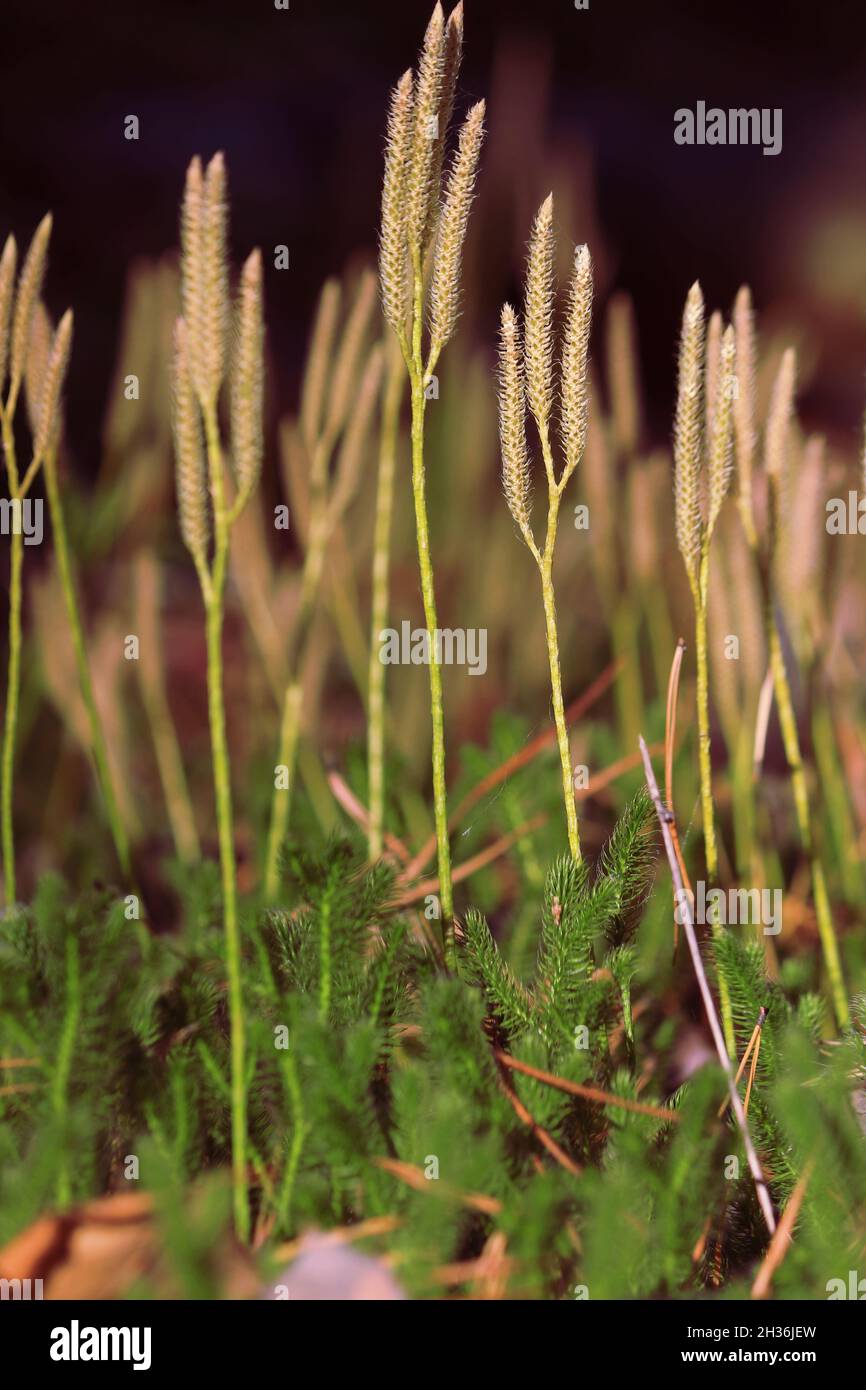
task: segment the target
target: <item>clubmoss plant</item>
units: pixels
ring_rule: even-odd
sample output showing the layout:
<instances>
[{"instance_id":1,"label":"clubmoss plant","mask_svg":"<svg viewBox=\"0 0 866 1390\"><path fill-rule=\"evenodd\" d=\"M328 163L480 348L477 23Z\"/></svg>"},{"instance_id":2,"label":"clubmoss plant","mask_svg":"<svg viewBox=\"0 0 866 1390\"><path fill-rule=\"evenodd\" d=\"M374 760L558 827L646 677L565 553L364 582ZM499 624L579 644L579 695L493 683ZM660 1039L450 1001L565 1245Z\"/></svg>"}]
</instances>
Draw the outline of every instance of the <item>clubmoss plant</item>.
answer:
<instances>
[{"instance_id":1,"label":"clubmoss plant","mask_svg":"<svg viewBox=\"0 0 866 1390\"><path fill-rule=\"evenodd\" d=\"M425 35L416 77L407 70L393 91L388 123L380 234L380 276L384 316L396 335L409 374L411 401L412 481L421 585L429 648L433 788L444 952L447 965L454 965L453 900L447 808L442 678L435 635L438 623L426 498L424 429L427 388L444 347L455 331L459 310L462 254L483 136L484 101L474 104L461 127L456 151L443 182L444 154L453 107L463 43L463 5L458 4L445 22L441 4L437 3ZM429 345L424 352L425 305L429 314Z\"/></svg>"},{"instance_id":2,"label":"clubmoss plant","mask_svg":"<svg viewBox=\"0 0 866 1390\"><path fill-rule=\"evenodd\" d=\"M572 859L579 864L581 855L571 761L562 691L553 573L553 564L560 505L566 487L583 455L586 443L588 407L587 364L592 302L592 265L588 246L576 249L563 337L559 376L559 420L564 464L557 478L551 435L555 395L553 316L555 308L553 198L550 194L537 213L530 240L525 293L525 326L522 334L515 310L506 303L501 316L499 416L503 487L509 508L538 567L541 581L553 706L559 752L569 847ZM547 522L543 548L536 543L531 524L530 470L525 421L527 402L537 428L547 480L548 498Z\"/></svg>"},{"instance_id":3,"label":"clubmoss plant","mask_svg":"<svg viewBox=\"0 0 866 1390\"><path fill-rule=\"evenodd\" d=\"M308 655L329 542L356 493L378 395L382 372L382 348L367 343L375 302L375 275L367 270L361 275L338 345L336 339L341 295L337 281L327 281L321 296L313 331L302 394L300 421L309 492L304 555L298 607L292 627L286 664L290 676L284 694L277 767L265 863L265 898L275 903L279 886L279 851L287 835L300 735L304 669Z\"/></svg>"},{"instance_id":4,"label":"clubmoss plant","mask_svg":"<svg viewBox=\"0 0 866 1390\"><path fill-rule=\"evenodd\" d=\"M737 466L740 477L740 509L742 524L758 568L763 601L763 615L773 691L792 788L799 839L808 859L817 922L835 1016L841 1029L849 1025L848 998L834 926L823 863L816 845L809 805L809 791L785 660L777 611L777 556L785 521L784 497L796 379L796 356L791 346L785 351L773 383L767 415L763 453L767 482L767 522L765 543L760 543L752 507L752 461L753 381L748 377L744 383L749 399L740 407L748 424L742 428L742 445L738 437ZM742 288L737 298L738 328L749 361L755 357L755 330L748 290Z\"/></svg>"},{"instance_id":5,"label":"clubmoss plant","mask_svg":"<svg viewBox=\"0 0 866 1390\"><path fill-rule=\"evenodd\" d=\"M696 281L688 293L683 318L680 350L674 444L674 481L676 538L686 570L694 606L697 677L697 717L701 800L707 878L713 887L718 881L718 856L713 802L709 705L708 626L711 541L732 474L732 405L736 355L734 329L730 325L722 334L720 321L715 321L708 354L705 348L704 303L700 285ZM719 993L725 1040L729 1053L734 1051L733 1023L727 982L719 975ZM712 928L716 936L724 929L715 921Z\"/></svg>"},{"instance_id":6,"label":"clubmoss plant","mask_svg":"<svg viewBox=\"0 0 866 1390\"><path fill-rule=\"evenodd\" d=\"M57 454L62 428L62 393L71 350L73 322L71 309L65 313L55 332L40 298L53 219L47 214L36 229L15 288L17 252L13 236L7 239L0 261L0 394L5 386L8 363L9 383L5 401L0 400L0 422L11 503L16 514L23 505L40 470L44 469L58 568L74 645L79 680L87 711L94 759L121 868L128 877L130 866L128 841L113 787L102 728L94 700L81 619L76 597L57 472ZM8 907L16 901L16 882L13 817L14 762L21 673L21 629L23 552L24 539L20 516L15 515L11 540L9 629L9 651L2 759L2 842L5 900ZM32 442L32 459L21 477L16 455L15 418L22 385L26 391Z\"/></svg>"},{"instance_id":7,"label":"clubmoss plant","mask_svg":"<svg viewBox=\"0 0 866 1390\"><path fill-rule=\"evenodd\" d=\"M223 695L222 631L230 530L258 482L262 459L263 312L261 254L254 249L243 267L236 311L234 350L229 364L230 317L225 163L222 154L215 155L204 172L198 156L189 165L182 211L182 315L176 322L173 366L174 430L178 505L181 533L196 567L205 606L209 711L220 855L231 1040L231 1086L233 1205L236 1228L242 1240L248 1237L246 1069L241 960L230 770ZM229 498L217 407L227 370L230 376L231 450L235 487L233 498Z\"/></svg>"}]
</instances>

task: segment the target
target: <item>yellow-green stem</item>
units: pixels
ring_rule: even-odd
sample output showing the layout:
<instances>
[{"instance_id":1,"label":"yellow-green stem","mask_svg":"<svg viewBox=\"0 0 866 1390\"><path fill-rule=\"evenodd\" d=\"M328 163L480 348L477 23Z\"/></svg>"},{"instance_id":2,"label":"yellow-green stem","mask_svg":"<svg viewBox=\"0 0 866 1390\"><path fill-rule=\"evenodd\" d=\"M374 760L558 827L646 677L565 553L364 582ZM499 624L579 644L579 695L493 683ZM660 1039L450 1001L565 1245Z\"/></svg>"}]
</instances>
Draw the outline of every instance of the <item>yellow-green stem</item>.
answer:
<instances>
[{"instance_id":1,"label":"yellow-green stem","mask_svg":"<svg viewBox=\"0 0 866 1390\"><path fill-rule=\"evenodd\" d=\"M718 862L712 789L711 744L709 710L708 645L708 617L709 545L706 539L702 547L699 579L695 598L696 664L697 668L696 691L700 784L706 867L708 887L715 887L718 880ZM719 999L725 1043L730 1056L735 1056L736 1046L730 991L722 970L717 968ZM716 939L723 935L724 929L718 921L716 911L711 909L711 926Z\"/></svg>"},{"instance_id":2,"label":"yellow-green stem","mask_svg":"<svg viewBox=\"0 0 866 1390\"><path fill-rule=\"evenodd\" d=\"M863 902L866 885L861 861L857 851L857 832L847 792L846 781L839 762L833 720L833 711L828 696L819 694L813 703L812 722L812 738L817 768L840 869L845 894L851 903Z\"/></svg>"},{"instance_id":3,"label":"yellow-green stem","mask_svg":"<svg viewBox=\"0 0 866 1390\"><path fill-rule=\"evenodd\" d=\"M115 793L100 719L94 696L81 618L76 595L67 535L60 494L55 449L48 449L44 461L45 480L59 576L65 602L74 649L80 688L89 721L94 761L119 862L125 876L129 878L131 867L128 839Z\"/></svg>"},{"instance_id":4,"label":"yellow-green stem","mask_svg":"<svg viewBox=\"0 0 866 1390\"><path fill-rule=\"evenodd\" d=\"M214 557L210 584L205 592L209 713L220 855L230 1023L233 1208L237 1233L241 1240L248 1240L250 1225L247 1187L245 1039L241 965L241 944L238 916L231 791L223 693L222 633L223 623L223 601L228 554L229 529L225 503L222 456L215 408L212 404L205 414L209 473L214 515Z\"/></svg>"},{"instance_id":5,"label":"yellow-green stem","mask_svg":"<svg viewBox=\"0 0 866 1390\"><path fill-rule=\"evenodd\" d=\"M66 939L66 996L64 1017L52 1081L52 1107L57 1124L60 1150L57 1185L57 1203L62 1208L67 1206L71 1198L71 1186L67 1137L64 1132L68 1113L68 1089L81 1010L80 975L78 945L76 937L70 932Z\"/></svg>"},{"instance_id":6,"label":"yellow-green stem","mask_svg":"<svg viewBox=\"0 0 866 1390\"><path fill-rule=\"evenodd\" d=\"M20 531L13 531L11 542L8 634L8 661L2 761L2 826L4 893L6 906L10 908L16 900L16 875L13 818L13 792L15 747L20 686L23 535Z\"/></svg>"},{"instance_id":7,"label":"yellow-green stem","mask_svg":"<svg viewBox=\"0 0 866 1390\"><path fill-rule=\"evenodd\" d=\"M10 560L7 690L2 759L2 845L5 903L8 908L16 901L16 880L13 815L14 760L20 681L21 625L23 546L23 529L13 529ZM2 413L2 440L11 499L18 493L18 473L11 411L8 406Z\"/></svg>"},{"instance_id":8,"label":"yellow-green stem","mask_svg":"<svg viewBox=\"0 0 866 1390\"><path fill-rule=\"evenodd\" d=\"M643 722L643 696L638 635L638 611L632 596L628 593L615 604L612 623L613 653L615 658L623 663L615 686L615 690L620 728L624 747L633 748L637 745Z\"/></svg>"},{"instance_id":9,"label":"yellow-green stem","mask_svg":"<svg viewBox=\"0 0 866 1390\"><path fill-rule=\"evenodd\" d=\"M295 1180L308 1127L304 1115L303 1096L294 1057L286 1050L281 1055L282 1071L292 1116L292 1138L277 1201L277 1218L281 1229L288 1230L290 1222L292 1198Z\"/></svg>"},{"instance_id":10,"label":"yellow-green stem","mask_svg":"<svg viewBox=\"0 0 866 1390\"><path fill-rule=\"evenodd\" d=\"M194 864L200 860L200 844L176 732L161 675L155 678L145 677L142 683L142 699L152 734L158 767L174 842L180 861L186 864Z\"/></svg>"},{"instance_id":11,"label":"yellow-green stem","mask_svg":"<svg viewBox=\"0 0 866 1390\"><path fill-rule=\"evenodd\" d=\"M311 491L309 524L298 611L292 633L286 667L293 674L285 692L277 764L286 767L286 787L274 786L266 856L264 890L266 903L275 903L279 884L279 850L288 830L300 730L301 698L301 681L305 652L315 612L315 603L321 579L330 527L327 506L327 473L331 447L329 442L320 440L315 449L310 481Z\"/></svg>"},{"instance_id":12,"label":"yellow-green stem","mask_svg":"<svg viewBox=\"0 0 866 1390\"><path fill-rule=\"evenodd\" d=\"M423 277L420 251L416 247L413 251L413 309L411 346L401 337L400 343L409 373L411 389L411 428L412 484L422 595L429 649L429 672L432 736L432 771L443 950L446 968L453 969L456 963L454 935L452 878L447 809L442 683L436 638L438 624L426 502L424 456L425 379L435 366L436 352L432 351L426 373L422 353L423 315Z\"/></svg>"},{"instance_id":13,"label":"yellow-green stem","mask_svg":"<svg viewBox=\"0 0 866 1390\"><path fill-rule=\"evenodd\" d=\"M548 523L547 542L540 567L553 709L561 767L563 794L570 854L575 863L581 862L580 840L574 792L573 774L562 691L555 598L552 576L553 553L556 533L556 514L552 500Z\"/></svg>"},{"instance_id":14,"label":"yellow-green stem","mask_svg":"<svg viewBox=\"0 0 866 1390\"><path fill-rule=\"evenodd\" d=\"M797 725L778 627L773 609L771 584L767 582L765 598L765 618L774 692L785 752L791 778L797 822L802 846L809 860L818 930L829 980L836 1018L840 1029L849 1025L850 1016L845 985L822 863L816 852L812 832L805 772L802 760Z\"/></svg>"},{"instance_id":15,"label":"yellow-green stem","mask_svg":"<svg viewBox=\"0 0 866 1390\"><path fill-rule=\"evenodd\" d=\"M380 858L383 850L385 717L385 666L381 660L380 635L387 621L389 589L390 541L393 506L394 477L399 425L399 416L404 380L404 365L398 352L391 351L382 406L372 574L372 608L369 653L368 696L368 765L369 811L368 847L371 861Z\"/></svg>"},{"instance_id":16,"label":"yellow-green stem","mask_svg":"<svg viewBox=\"0 0 866 1390\"><path fill-rule=\"evenodd\" d=\"M432 768L435 823L444 952L446 965L449 969L454 967L454 938L450 848L448 830L445 765L444 721L441 671L435 634L438 626L425 494L424 451L424 422L425 400L423 373L416 368L412 375L412 481L418 554L424 612L429 644L429 672L432 736Z\"/></svg>"},{"instance_id":17,"label":"yellow-green stem","mask_svg":"<svg viewBox=\"0 0 866 1390\"><path fill-rule=\"evenodd\" d=\"M278 766L287 768L286 786L276 786L276 773L266 856L264 887L266 902L273 903L276 899L279 887L279 851L287 832L290 812L299 734L302 690L300 682L292 682L287 688L285 693L278 752Z\"/></svg>"}]
</instances>

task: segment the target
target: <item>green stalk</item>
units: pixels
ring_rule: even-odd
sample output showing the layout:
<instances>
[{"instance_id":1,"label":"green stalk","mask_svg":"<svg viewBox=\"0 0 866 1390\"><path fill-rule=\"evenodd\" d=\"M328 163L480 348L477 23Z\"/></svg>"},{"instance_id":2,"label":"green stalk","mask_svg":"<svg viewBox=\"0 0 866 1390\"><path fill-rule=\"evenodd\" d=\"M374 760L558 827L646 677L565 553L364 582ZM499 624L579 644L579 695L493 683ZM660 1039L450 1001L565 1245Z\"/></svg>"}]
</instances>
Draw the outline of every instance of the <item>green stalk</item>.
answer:
<instances>
[{"instance_id":1,"label":"green stalk","mask_svg":"<svg viewBox=\"0 0 866 1390\"><path fill-rule=\"evenodd\" d=\"M558 497L551 493L545 548L540 568L553 708L561 767L563 792L569 847L572 859L577 863L581 863L581 854L571 759L562 690L554 589L552 577L553 556L557 529Z\"/></svg>"},{"instance_id":2,"label":"green stalk","mask_svg":"<svg viewBox=\"0 0 866 1390\"><path fill-rule=\"evenodd\" d=\"M698 726L700 785L705 853L708 876L713 884L717 877L718 868L711 775L711 741L709 711L708 642L708 610L706 600L709 566L709 547L704 545L701 560L699 590L696 600L695 623L697 679L697 722Z\"/></svg>"},{"instance_id":3,"label":"green stalk","mask_svg":"<svg viewBox=\"0 0 866 1390\"><path fill-rule=\"evenodd\" d=\"M711 740L709 711L708 632L709 539L705 537L702 546L698 585L694 594L697 674L696 692L701 803L707 877L710 888L715 887L718 881L718 860L712 791ZM727 982L719 968L718 973L719 999L725 1043L730 1057L736 1056L736 1042L730 993ZM724 931L712 908L710 921L714 937L720 938Z\"/></svg>"},{"instance_id":4,"label":"green stalk","mask_svg":"<svg viewBox=\"0 0 866 1390\"><path fill-rule=\"evenodd\" d=\"M374 537L372 581L372 607L369 654L368 697L368 779L369 817L368 846L370 859L375 861L381 857L383 849L384 800L385 700L385 667L380 658L379 636L387 622L389 589L390 541L393 507L394 478L404 373L404 366L399 353L391 348L383 395Z\"/></svg>"},{"instance_id":5,"label":"green stalk","mask_svg":"<svg viewBox=\"0 0 866 1390\"><path fill-rule=\"evenodd\" d=\"M69 1154L65 1129L68 1113L68 1088L81 1009L80 976L78 946L76 937L70 931L66 939L66 954L67 978L65 1011L52 1082L52 1108L58 1127L60 1154L57 1183L57 1202L62 1209L71 1201L71 1182L69 1170Z\"/></svg>"},{"instance_id":6,"label":"green stalk","mask_svg":"<svg viewBox=\"0 0 866 1390\"><path fill-rule=\"evenodd\" d=\"M655 671L656 693L662 699L666 690L669 672L669 660L668 653L674 649L675 641L670 615L663 590L656 585L646 586L643 603L652 651L652 657Z\"/></svg>"},{"instance_id":7,"label":"green stalk","mask_svg":"<svg viewBox=\"0 0 866 1390\"><path fill-rule=\"evenodd\" d=\"M631 749L636 746L643 723L643 698L638 630L638 609L631 596L627 592L614 606L612 625L613 651L614 657L622 662L622 667L614 688L617 702L619 722L624 746Z\"/></svg>"},{"instance_id":8,"label":"green stalk","mask_svg":"<svg viewBox=\"0 0 866 1390\"><path fill-rule=\"evenodd\" d=\"M129 845L115 793L100 719L95 702L81 618L76 596L67 534L58 484L56 450L50 447L44 457L44 471L58 568L74 649L80 687L89 720L94 759L111 831L121 869L128 879L131 871Z\"/></svg>"},{"instance_id":9,"label":"green stalk","mask_svg":"<svg viewBox=\"0 0 866 1390\"><path fill-rule=\"evenodd\" d=\"M23 529L13 530L11 544L8 631L8 665L2 760L2 844L5 904L9 908L16 900L16 880L13 817L13 789L15 748L20 682L23 545ZM4 409L2 417L2 435L11 496L16 497L18 490L18 479L13 428L9 414Z\"/></svg>"},{"instance_id":10,"label":"green stalk","mask_svg":"<svg viewBox=\"0 0 866 1390\"><path fill-rule=\"evenodd\" d=\"M411 354L406 353L411 384L411 428L412 484L422 596L429 649L429 672L432 736L432 770L443 945L446 968L453 970L456 964L454 933L450 846L449 842L445 766L444 722L441 670L437 657L435 635L438 624L426 502L424 458L425 376L434 370L435 361L432 355L426 374L422 355L423 306L423 281L420 257L416 254L414 258L414 303Z\"/></svg>"},{"instance_id":11,"label":"green stalk","mask_svg":"<svg viewBox=\"0 0 866 1390\"><path fill-rule=\"evenodd\" d=\"M802 847L809 861L818 929L838 1025L842 1030L850 1024L850 1018L847 996L823 868L814 845L808 799L808 792L790 686L786 670L778 626L773 608L771 584L768 577L765 596L767 638L775 697L785 752L791 778L797 823Z\"/></svg>"},{"instance_id":12,"label":"green stalk","mask_svg":"<svg viewBox=\"0 0 866 1390\"><path fill-rule=\"evenodd\" d=\"M744 521L748 541L755 557L761 585L766 639L775 699L793 791L796 817L801 845L809 861L819 936L829 979L837 1023L842 1030L850 1024L850 1014L823 868L814 844L809 807L808 792L790 686L786 670L773 594L773 575L779 529L780 506L778 474L770 475L766 552L762 556L752 515L746 510Z\"/></svg>"},{"instance_id":13,"label":"green stalk","mask_svg":"<svg viewBox=\"0 0 866 1390\"><path fill-rule=\"evenodd\" d=\"M8 908L16 901L16 878L13 821L13 788L15 748L20 686L23 543L23 533L13 531L11 542L9 603L9 646L2 762L2 828L5 902Z\"/></svg>"},{"instance_id":14,"label":"green stalk","mask_svg":"<svg viewBox=\"0 0 866 1390\"><path fill-rule=\"evenodd\" d=\"M417 542L424 612L429 644L429 675L432 731L432 766L435 821L443 938L446 964L451 969L454 965L453 902L446 794L444 724L441 670L437 657L435 635L438 625L426 505L423 450L425 397L421 372L414 372L412 382L412 482Z\"/></svg>"},{"instance_id":15,"label":"green stalk","mask_svg":"<svg viewBox=\"0 0 866 1390\"><path fill-rule=\"evenodd\" d=\"M150 727L172 835L179 860L185 864L194 864L200 861L200 845L177 737L161 676L153 680L146 676L141 682L142 700Z\"/></svg>"},{"instance_id":16,"label":"green stalk","mask_svg":"<svg viewBox=\"0 0 866 1390\"><path fill-rule=\"evenodd\" d=\"M299 682L291 682L285 692L278 751L278 765L288 768L288 787L275 787L274 791L266 854L264 889L266 901L270 903L276 901L279 885L279 851L288 829L299 735L302 688Z\"/></svg>"},{"instance_id":17,"label":"green stalk","mask_svg":"<svg viewBox=\"0 0 866 1390\"><path fill-rule=\"evenodd\" d=\"M838 759L831 707L826 697L814 699L812 718L812 737L817 767L845 892L850 903L861 903L864 896L864 881L862 869L856 850L857 832L847 794L845 779Z\"/></svg>"},{"instance_id":18,"label":"green stalk","mask_svg":"<svg viewBox=\"0 0 866 1390\"><path fill-rule=\"evenodd\" d=\"M331 445L320 440L315 451L311 473L311 506L307 544L301 579L301 592L287 659L288 671L295 673L285 690L277 764L286 766L288 784L286 788L274 786L265 863L264 886L265 901L270 904L276 901L279 888L279 851L288 830L300 731L302 691L301 683L306 647L315 611L315 602L321 580L329 531L327 511L327 474Z\"/></svg>"},{"instance_id":19,"label":"green stalk","mask_svg":"<svg viewBox=\"0 0 866 1390\"><path fill-rule=\"evenodd\" d=\"M277 1218L279 1227L284 1230L288 1229L290 1219L293 1190L308 1127L304 1116L303 1097L294 1059L287 1051L282 1056L282 1070L292 1116L292 1138L277 1202Z\"/></svg>"},{"instance_id":20,"label":"green stalk","mask_svg":"<svg viewBox=\"0 0 866 1390\"><path fill-rule=\"evenodd\" d=\"M209 477L214 516L214 561L209 585L203 587L206 615L208 701L220 852L230 1020L233 1208L237 1233L242 1242L249 1238L250 1222L247 1188L245 1041L241 968L241 944L238 917L231 792L223 694L222 630L229 540L229 525L225 499L222 455L215 407L212 403L205 413Z\"/></svg>"}]
</instances>

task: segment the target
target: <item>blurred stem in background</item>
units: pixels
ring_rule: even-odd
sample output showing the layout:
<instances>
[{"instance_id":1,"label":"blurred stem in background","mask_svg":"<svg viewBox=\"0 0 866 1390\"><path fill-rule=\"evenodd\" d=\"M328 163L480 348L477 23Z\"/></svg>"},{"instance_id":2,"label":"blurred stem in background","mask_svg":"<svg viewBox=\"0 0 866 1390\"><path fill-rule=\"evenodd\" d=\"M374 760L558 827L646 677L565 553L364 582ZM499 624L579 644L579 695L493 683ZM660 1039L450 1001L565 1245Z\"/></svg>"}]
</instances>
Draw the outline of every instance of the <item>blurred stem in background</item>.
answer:
<instances>
[{"instance_id":1,"label":"blurred stem in background","mask_svg":"<svg viewBox=\"0 0 866 1390\"><path fill-rule=\"evenodd\" d=\"M136 557L135 576L135 625L141 641L144 656L136 664L142 700L151 730L159 773L176 851L182 864L193 864L200 860L200 845L177 736L167 697L163 656L163 636L160 624L160 573L154 552L143 551Z\"/></svg>"},{"instance_id":2,"label":"blurred stem in background","mask_svg":"<svg viewBox=\"0 0 866 1390\"><path fill-rule=\"evenodd\" d=\"M2 833L5 899L8 906L16 900L16 886L13 819L13 780L20 680L22 579L24 534L21 510L40 467L44 468L57 565L67 610L81 689L88 716L93 754L121 870L128 879L131 868L128 841L112 783L101 721L94 700L81 617L77 602L57 472L57 450L62 427L62 392L71 350L73 323L71 311L67 310L54 333L40 297L52 222L47 214L36 229L19 278L13 310L13 289L16 255L14 239L8 238L0 262L0 389L4 380L9 351L10 387L2 413L2 437L11 498L19 514L14 517L11 552L8 673L2 760ZM26 383L33 448L32 460L23 478L19 480L15 451L14 422L21 386Z\"/></svg>"},{"instance_id":3,"label":"blurred stem in background","mask_svg":"<svg viewBox=\"0 0 866 1390\"><path fill-rule=\"evenodd\" d=\"M381 410L378 480L376 502L372 581L372 610L369 648L368 715L369 854L372 861L380 858L383 850L385 747L385 666L381 659L380 636L387 623L389 592L390 544L393 505L395 464L398 444L400 407L404 388L405 368L397 340L392 338L388 349Z\"/></svg>"},{"instance_id":4,"label":"blurred stem in background","mask_svg":"<svg viewBox=\"0 0 866 1390\"><path fill-rule=\"evenodd\" d=\"M356 491L364 458L382 373L382 350L378 343L367 349L366 342L375 302L375 278L370 270L363 272L331 366L330 357L335 346L340 294L338 283L329 281L322 293L315 323L302 395L301 430L309 465L309 511L298 607L293 623L286 664L290 677L284 693L278 755L264 873L265 901L275 902L279 885L279 853L288 831L302 719L303 680L329 543ZM331 479L331 463L337 444L341 444L334 474Z\"/></svg>"},{"instance_id":5,"label":"blurred stem in background","mask_svg":"<svg viewBox=\"0 0 866 1390\"><path fill-rule=\"evenodd\" d=\"M128 877L131 871L129 845L110 772L101 719L95 701L81 617L76 595L67 535L57 475L56 452L52 447L46 454L44 463L45 479L59 576L67 611L81 690L90 726L94 761L119 862L124 875Z\"/></svg>"},{"instance_id":6,"label":"blurred stem in background","mask_svg":"<svg viewBox=\"0 0 866 1390\"><path fill-rule=\"evenodd\" d=\"M765 431L764 452L768 485L766 546L761 550L752 508L750 454L744 451L750 462L745 471L740 463L740 510L747 539L754 555L761 582L766 639L774 696L790 775L800 842L809 862L816 919L838 1027L848 1027L850 1014L823 866L815 843L811 820L808 789L791 689L786 668L776 605L775 572L782 521L782 498L787 469L790 426L795 397L796 359L793 349L785 350L773 384ZM754 333L750 302L742 290L738 300L742 317L738 335L752 343Z\"/></svg>"}]
</instances>

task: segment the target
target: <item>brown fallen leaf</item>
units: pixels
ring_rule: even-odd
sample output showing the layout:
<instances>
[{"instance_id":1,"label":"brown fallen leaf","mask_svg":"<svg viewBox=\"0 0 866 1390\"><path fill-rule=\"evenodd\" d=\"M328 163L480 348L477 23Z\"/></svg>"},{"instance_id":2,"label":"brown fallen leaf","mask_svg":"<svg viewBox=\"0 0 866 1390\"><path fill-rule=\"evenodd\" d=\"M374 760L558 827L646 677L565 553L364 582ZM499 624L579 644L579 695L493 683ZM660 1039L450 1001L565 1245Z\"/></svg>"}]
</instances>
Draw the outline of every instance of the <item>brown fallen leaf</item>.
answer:
<instances>
[{"instance_id":1,"label":"brown fallen leaf","mask_svg":"<svg viewBox=\"0 0 866 1390\"><path fill-rule=\"evenodd\" d=\"M147 1278L158 1297L169 1298L182 1296L165 1251L152 1197L145 1193L119 1193L86 1202L63 1213L43 1215L0 1250L0 1279L42 1279L45 1300L111 1300L125 1297L138 1281ZM228 1231L221 1234L211 1254L216 1281L224 1299L254 1298L259 1291L259 1276L252 1258Z\"/></svg>"}]
</instances>

